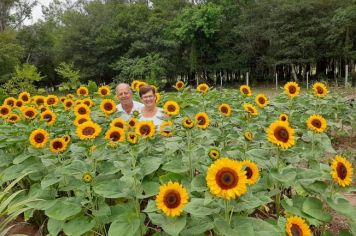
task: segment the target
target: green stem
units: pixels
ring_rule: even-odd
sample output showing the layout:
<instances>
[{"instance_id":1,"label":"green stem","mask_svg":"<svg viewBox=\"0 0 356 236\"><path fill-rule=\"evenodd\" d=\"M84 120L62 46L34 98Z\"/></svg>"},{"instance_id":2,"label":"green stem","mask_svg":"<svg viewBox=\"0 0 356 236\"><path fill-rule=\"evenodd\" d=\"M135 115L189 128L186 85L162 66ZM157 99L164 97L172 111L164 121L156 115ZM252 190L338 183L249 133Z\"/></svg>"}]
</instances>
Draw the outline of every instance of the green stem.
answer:
<instances>
[{"instance_id":1,"label":"green stem","mask_svg":"<svg viewBox=\"0 0 356 236\"><path fill-rule=\"evenodd\" d=\"M275 205L277 218L279 218L280 214L280 203L281 195L281 191L279 187L279 185L277 182L276 187L278 190L278 192L275 197ZM279 167L280 169L280 163L279 165L280 159L280 151L278 147L277 146L277 150L276 165L278 173L280 172Z\"/></svg>"},{"instance_id":2,"label":"green stem","mask_svg":"<svg viewBox=\"0 0 356 236\"><path fill-rule=\"evenodd\" d=\"M226 199L224 200L225 212L225 219L227 223L229 223L230 226L229 217L228 202L228 200Z\"/></svg>"}]
</instances>

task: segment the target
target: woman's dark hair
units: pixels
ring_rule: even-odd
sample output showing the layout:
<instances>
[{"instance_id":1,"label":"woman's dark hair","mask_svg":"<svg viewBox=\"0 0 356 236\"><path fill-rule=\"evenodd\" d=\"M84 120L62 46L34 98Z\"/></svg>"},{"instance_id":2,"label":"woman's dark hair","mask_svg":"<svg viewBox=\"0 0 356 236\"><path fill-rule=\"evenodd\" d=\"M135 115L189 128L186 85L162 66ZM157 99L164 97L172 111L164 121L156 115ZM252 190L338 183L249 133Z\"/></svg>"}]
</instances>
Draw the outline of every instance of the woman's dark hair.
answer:
<instances>
[{"instance_id":1,"label":"woman's dark hair","mask_svg":"<svg viewBox=\"0 0 356 236\"><path fill-rule=\"evenodd\" d=\"M152 91L152 92L155 96L155 89L152 87L148 85L144 85L140 87L139 90L139 96L142 97L142 95L143 95L151 91Z\"/></svg>"}]
</instances>

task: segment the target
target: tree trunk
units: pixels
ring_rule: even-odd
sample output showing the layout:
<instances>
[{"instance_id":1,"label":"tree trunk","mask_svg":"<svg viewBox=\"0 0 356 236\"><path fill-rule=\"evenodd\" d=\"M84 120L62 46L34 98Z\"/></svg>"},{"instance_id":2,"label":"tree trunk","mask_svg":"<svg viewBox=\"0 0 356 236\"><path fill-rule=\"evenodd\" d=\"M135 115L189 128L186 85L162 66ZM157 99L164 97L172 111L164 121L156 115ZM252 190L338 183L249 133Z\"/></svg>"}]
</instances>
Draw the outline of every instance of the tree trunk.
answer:
<instances>
[{"instance_id":1,"label":"tree trunk","mask_svg":"<svg viewBox=\"0 0 356 236\"><path fill-rule=\"evenodd\" d=\"M296 73L295 66L292 62L292 64L290 64L291 68L291 72L293 79L293 80L297 82L298 80Z\"/></svg>"}]
</instances>

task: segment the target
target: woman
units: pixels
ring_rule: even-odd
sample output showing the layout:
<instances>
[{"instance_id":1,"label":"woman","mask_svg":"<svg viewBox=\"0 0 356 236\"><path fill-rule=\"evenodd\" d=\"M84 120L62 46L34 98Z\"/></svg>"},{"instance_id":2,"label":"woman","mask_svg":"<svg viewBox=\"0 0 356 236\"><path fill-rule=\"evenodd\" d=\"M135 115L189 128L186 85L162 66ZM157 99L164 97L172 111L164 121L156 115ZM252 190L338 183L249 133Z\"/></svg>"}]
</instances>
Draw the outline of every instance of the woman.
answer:
<instances>
[{"instance_id":1,"label":"woman","mask_svg":"<svg viewBox=\"0 0 356 236\"><path fill-rule=\"evenodd\" d=\"M165 116L162 109L157 107L156 104L156 96L154 88L150 86L146 85L140 87L139 91L139 95L141 100L144 105L144 106L141 110L141 116L139 120L140 121L151 121L156 125L154 126L159 127L163 121L163 119Z\"/></svg>"}]
</instances>

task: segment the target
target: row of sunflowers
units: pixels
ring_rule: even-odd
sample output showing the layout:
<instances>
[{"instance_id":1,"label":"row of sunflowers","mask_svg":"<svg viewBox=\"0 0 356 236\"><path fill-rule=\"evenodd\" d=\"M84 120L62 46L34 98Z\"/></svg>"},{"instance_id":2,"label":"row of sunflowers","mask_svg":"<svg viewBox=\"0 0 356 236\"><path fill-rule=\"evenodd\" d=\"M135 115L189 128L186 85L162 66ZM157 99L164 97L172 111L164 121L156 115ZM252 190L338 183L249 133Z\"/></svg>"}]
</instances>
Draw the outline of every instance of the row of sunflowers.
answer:
<instances>
[{"instance_id":1,"label":"row of sunflowers","mask_svg":"<svg viewBox=\"0 0 356 236\"><path fill-rule=\"evenodd\" d=\"M13 206L24 201L23 213L26 220L41 219L41 224L46 224L45 231L52 235L166 235L282 235L305 236L315 234L327 234L332 215L325 210L325 206L345 216L348 220L350 231L356 234L356 211L340 192L352 191L353 168L352 163L353 153L338 153L331 145L331 133L340 129L340 125L350 125L350 118L355 119L352 107L344 103L341 97L336 94L330 94L325 84L316 82L311 91L302 91L297 82L289 82L284 87L284 91L274 98L269 98L264 94L254 94L250 86L242 85L239 90L219 90L211 88L206 84L201 84L194 90L182 81L178 81L175 86L177 93L160 93L156 87L157 101L168 117L157 130L150 121L139 122L139 112L135 112L129 120L122 120L116 110L117 99L110 86L102 86L96 91L91 91L85 86L80 86L74 94L58 97L54 95L42 96L23 92L17 97L8 97L0 107L0 152L2 159L0 166L0 181L4 189L16 181L13 190L24 190L11 199ZM135 92L146 82L134 80L130 86Z\"/></svg>"}]
</instances>

